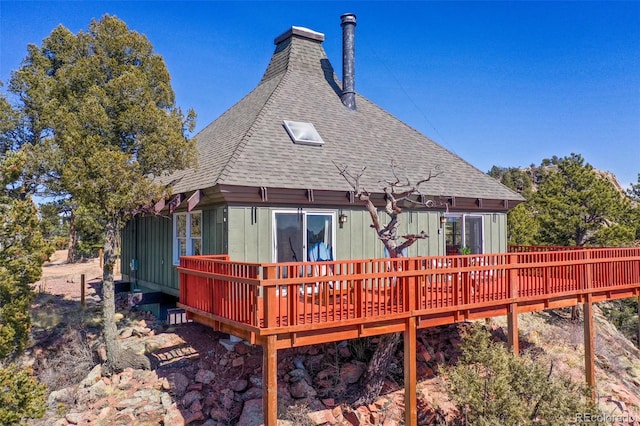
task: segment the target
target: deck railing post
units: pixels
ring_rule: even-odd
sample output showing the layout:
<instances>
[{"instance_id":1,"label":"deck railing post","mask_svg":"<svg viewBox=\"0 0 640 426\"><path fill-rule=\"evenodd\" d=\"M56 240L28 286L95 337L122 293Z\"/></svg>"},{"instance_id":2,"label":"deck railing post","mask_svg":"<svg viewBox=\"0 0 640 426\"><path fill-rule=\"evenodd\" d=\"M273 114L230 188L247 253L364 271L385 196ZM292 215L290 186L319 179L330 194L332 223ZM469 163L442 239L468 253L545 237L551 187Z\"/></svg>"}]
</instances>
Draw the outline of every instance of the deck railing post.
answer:
<instances>
[{"instance_id":1,"label":"deck railing post","mask_svg":"<svg viewBox=\"0 0 640 426\"><path fill-rule=\"evenodd\" d=\"M590 250L584 250L585 258L589 261L585 265L585 269L583 289L588 290L590 294L593 287L593 281L594 277L593 270L594 264L591 262L592 258ZM609 284L611 283L606 283Z\"/></svg>"},{"instance_id":2,"label":"deck railing post","mask_svg":"<svg viewBox=\"0 0 640 426\"><path fill-rule=\"evenodd\" d=\"M509 285L511 302L508 309L507 319L508 327L508 344L515 355L519 354L519 342L518 319L518 305L516 301L519 295L518 274L517 263L518 265L518 257L515 253L508 256L509 270Z\"/></svg>"},{"instance_id":3,"label":"deck railing post","mask_svg":"<svg viewBox=\"0 0 640 426\"><path fill-rule=\"evenodd\" d=\"M457 274L462 277L462 293L463 305L467 305L467 304L471 303L471 290L470 279L471 271L468 270L462 273ZM469 265L470 256L466 256L461 259L462 261L460 266L467 268Z\"/></svg>"},{"instance_id":4,"label":"deck railing post","mask_svg":"<svg viewBox=\"0 0 640 426\"><path fill-rule=\"evenodd\" d=\"M261 283L255 288L255 305L256 307L255 312L254 325L260 327L261 320L263 319L263 293L264 289ZM263 276L263 267L258 265L256 277L259 281Z\"/></svg>"},{"instance_id":5,"label":"deck railing post","mask_svg":"<svg viewBox=\"0 0 640 426\"><path fill-rule=\"evenodd\" d=\"M405 301L404 305L409 312L417 308L416 289L416 285L418 281L415 274L416 272L416 260L408 260L406 263L406 269L412 272L412 274L408 276L406 280L402 280L405 282L405 287L403 290L405 294Z\"/></svg>"},{"instance_id":6,"label":"deck railing post","mask_svg":"<svg viewBox=\"0 0 640 426\"><path fill-rule=\"evenodd\" d=\"M354 294L355 312L356 318L363 318L363 294L366 290L365 287L365 280L360 278L355 280L354 281ZM364 271L362 261L355 262L355 275L362 275Z\"/></svg>"},{"instance_id":7,"label":"deck railing post","mask_svg":"<svg viewBox=\"0 0 640 426\"><path fill-rule=\"evenodd\" d=\"M264 287L261 285L263 292L263 307L265 326L267 328L276 327L277 319L277 306L278 306L275 286L268 286ZM275 266L265 266L263 269L263 279L270 280L277 278Z\"/></svg>"}]
</instances>

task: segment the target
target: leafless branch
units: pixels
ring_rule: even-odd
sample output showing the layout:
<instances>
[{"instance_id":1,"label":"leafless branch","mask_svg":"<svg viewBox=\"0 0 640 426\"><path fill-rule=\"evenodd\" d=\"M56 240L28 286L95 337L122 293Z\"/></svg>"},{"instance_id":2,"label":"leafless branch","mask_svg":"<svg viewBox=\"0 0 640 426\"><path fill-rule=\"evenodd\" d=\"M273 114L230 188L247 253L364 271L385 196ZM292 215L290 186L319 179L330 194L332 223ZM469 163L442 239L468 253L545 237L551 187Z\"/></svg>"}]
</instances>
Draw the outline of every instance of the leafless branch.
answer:
<instances>
[{"instance_id":1,"label":"leafless branch","mask_svg":"<svg viewBox=\"0 0 640 426\"><path fill-rule=\"evenodd\" d=\"M340 174L354 190L359 199L364 202L372 221L372 226L392 257L397 257L417 240L427 238L427 234L422 231L418 234L412 234L401 236L404 240L401 244L397 244L397 231L399 224L398 216L403 211L399 203L401 202L416 206L435 207L436 203L425 196L420 190L421 185L441 174L430 172L428 176L414 184L408 179L401 179L398 173L396 164L393 160L390 165L393 180L380 181L387 185L383 187L385 206L385 211L391 220L385 225L380 224L377 210L370 198L370 194L360 186L360 179L364 174L366 167L354 174L349 171L347 166L334 163ZM418 199L411 198L416 195Z\"/></svg>"},{"instance_id":2,"label":"leafless branch","mask_svg":"<svg viewBox=\"0 0 640 426\"><path fill-rule=\"evenodd\" d=\"M360 179L366 170L366 166L363 166L361 170L356 174L352 174L348 169L348 165L340 165L333 161L334 166L337 168L340 174L354 190L356 196L361 199L363 195L368 198L369 194L365 189L360 187Z\"/></svg>"}]
</instances>

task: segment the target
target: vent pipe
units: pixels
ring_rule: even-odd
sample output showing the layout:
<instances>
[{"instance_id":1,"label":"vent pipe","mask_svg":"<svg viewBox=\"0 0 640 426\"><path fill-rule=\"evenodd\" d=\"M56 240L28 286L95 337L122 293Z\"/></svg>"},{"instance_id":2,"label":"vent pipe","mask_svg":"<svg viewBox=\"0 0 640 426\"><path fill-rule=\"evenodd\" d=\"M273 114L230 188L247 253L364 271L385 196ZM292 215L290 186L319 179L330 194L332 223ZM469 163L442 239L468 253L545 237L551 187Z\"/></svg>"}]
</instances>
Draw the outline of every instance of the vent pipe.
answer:
<instances>
[{"instance_id":1,"label":"vent pipe","mask_svg":"<svg viewBox=\"0 0 640 426\"><path fill-rule=\"evenodd\" d=\"M349 109L356 110L355 93L355 37L356 15L352 13L346 13L341 16L341 26L343 30L343 88L341 98L343 104Z\"/></svg>"}]
</instances>

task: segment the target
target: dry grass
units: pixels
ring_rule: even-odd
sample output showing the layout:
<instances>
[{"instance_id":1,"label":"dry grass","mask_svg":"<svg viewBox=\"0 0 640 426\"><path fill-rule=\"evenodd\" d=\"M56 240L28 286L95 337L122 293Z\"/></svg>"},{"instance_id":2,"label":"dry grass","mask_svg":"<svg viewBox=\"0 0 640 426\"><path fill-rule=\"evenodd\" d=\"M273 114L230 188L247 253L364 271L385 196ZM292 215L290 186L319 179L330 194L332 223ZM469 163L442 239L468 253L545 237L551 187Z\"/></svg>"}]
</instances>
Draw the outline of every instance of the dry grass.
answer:
<instances>
[{"instance_id":1,"label":"dry grass","mask_svg":"<svg viewBox=\"0 0 640 426\"><path fill-rule=\"evenodd\" d=\"M83 380L96 364L90 344L82 331L68 327L59 339L58 345L57 356L41 360L42 365L37 368L39 381L46 384L50 391L58 390L78 383Z\"/></svg>"}]
</instances>

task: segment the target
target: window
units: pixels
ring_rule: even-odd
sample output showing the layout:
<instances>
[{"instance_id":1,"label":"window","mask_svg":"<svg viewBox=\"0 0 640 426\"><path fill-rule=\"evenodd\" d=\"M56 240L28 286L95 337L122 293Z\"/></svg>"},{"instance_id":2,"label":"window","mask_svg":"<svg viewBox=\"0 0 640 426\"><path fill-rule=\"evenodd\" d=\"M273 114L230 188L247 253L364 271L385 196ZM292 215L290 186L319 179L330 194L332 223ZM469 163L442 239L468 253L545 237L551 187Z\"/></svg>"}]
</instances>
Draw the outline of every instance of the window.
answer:
<instances>
[{"instance_id":1,"label":"window","mask_svg":"<svg viewBox=\"0 0 640 426\"><path fill-rule=\"evenodd\" d=\"M274 216L274 262L323 261L334 259L335 224L335 213L329 212L283 211L275 211Z\"/></svg>"},{"instance_id":2,"label":"window","mask_svg":"<svg viewBox=\"0 0 640 426\"><path fill-rule=\"evenodd\" d=\"M190 213L178 213L174 214L173 232L174 239L173 244L173 261L174 265L178 265L180 256L191 255L200 255L202 246L202 216L201 212L192 212Z\"/></svg>"},{"instance_id":3,"label":"window","mask_svg":"<svg viewBox=\"0 0 640 426\"><path fill-rule=\"evenodd\" d=\"M483 221L482 216L474 215L447 215L445 233L446 255L465 254L479 254L484 252Z\"/></svg>"},{"instance_id":4,"label":"window","mask_svg":"<svg viewBox=\"0 0 640 426\"><path fill-rule=\"evenodd\" d=\"M298 144L313 145L323 145L324 142L312 123L284 120L283 123L284 127L294 143Z\"/></svg>"}]
</instances>

